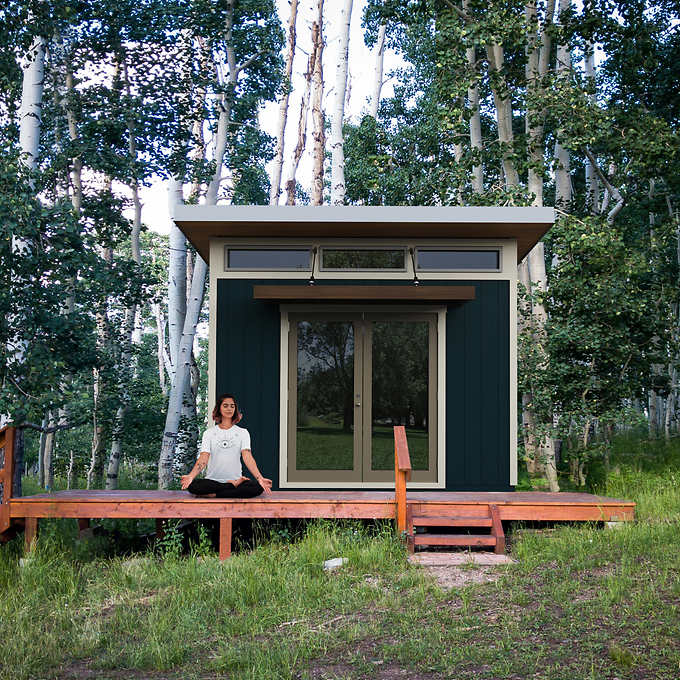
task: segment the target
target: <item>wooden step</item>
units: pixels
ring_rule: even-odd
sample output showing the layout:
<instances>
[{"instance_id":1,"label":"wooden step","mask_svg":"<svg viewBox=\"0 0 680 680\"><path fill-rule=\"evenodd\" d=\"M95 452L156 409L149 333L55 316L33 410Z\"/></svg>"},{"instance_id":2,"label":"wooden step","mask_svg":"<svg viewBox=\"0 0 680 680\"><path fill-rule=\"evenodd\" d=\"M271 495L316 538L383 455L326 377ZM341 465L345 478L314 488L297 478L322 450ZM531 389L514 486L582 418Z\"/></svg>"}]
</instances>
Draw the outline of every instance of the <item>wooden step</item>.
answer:
<instances>
[{"instance_id":1,"label":"wooden step","mask_svg":"<svg viewBox=\"0 0 680 680\"><path fill-rule=\"evenodd\" d=\"M414 526L457 527L492 527L493 523L491 517L441 517L413 516L412 521Z\"/></svg>"},{"instance_id":2,"label":"wooden step","mask_svg":"<svg viewBox=\"0 0 680 680\"><path fill-rule=\"evenodd\" d=\"M492 535L473 535L451 534L435 534L427 533L425 534L416 534L413 538L414 545L441 545L452 546L475 547L489 546L496 547L496 537Z\"/></svg>"}]
</instances>

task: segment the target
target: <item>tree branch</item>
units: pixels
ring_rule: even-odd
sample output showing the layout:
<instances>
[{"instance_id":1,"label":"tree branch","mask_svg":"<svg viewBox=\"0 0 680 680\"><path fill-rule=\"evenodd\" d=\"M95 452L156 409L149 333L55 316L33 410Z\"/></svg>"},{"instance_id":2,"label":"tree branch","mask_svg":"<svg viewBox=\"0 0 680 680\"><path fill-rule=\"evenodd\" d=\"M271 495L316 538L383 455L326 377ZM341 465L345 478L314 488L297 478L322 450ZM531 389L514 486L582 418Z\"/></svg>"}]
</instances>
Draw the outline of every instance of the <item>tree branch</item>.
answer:
<instances>
[{"instance_id":1,"label":"tree branch","mask_svg":"<svg viewBox=\"0 0 680 680\"><path fill-rule=\"evenodd\" d=\"M467 23L471 23L471 18L469 14L468 14L454 3L450 0L444 0L446 5L451 9L462 19Z\"/></svg>"},{"instance_id":2,"label":"tree branch","mask_svg":"<svg viewBox=\"0 0 680 680\"><path fill-rule=\"evenodd\" d=\"M583 151L590 161L594 170L609 192L612 197L616 200L616 204L609 212L607 216L607 223L612 224L624 205L625 201L619 190L614 187L600 168L593 154L587 147L583 147Z\"/></svg>"},{"instance_id":3,"label":"tree branch","mask_svg":"<svg viewBox=\"0 0 680 680\"><path fill-rule=\"evenodd\" d=\"M83 420L78 422L68 423L68 422L46 427L32 422L26 421L16 426L17 428L24 429L32 429L47 434L53 433L59 430L69 429L82 426L87 424L88 420Z\"/></svg>"},{"instance_id":4,"label":"tree branch","mask_svg":"<svg viewBox=\"0 0 680 680\"><path fill-rule=\"evenodd\" d=\"M245 69L253 63L259 57L270 53L272 50L261 50L256 53L249 58L244 62L236 66L234 74L234 79L239 75L241 71Z\"/></svg>"}]
</instances>

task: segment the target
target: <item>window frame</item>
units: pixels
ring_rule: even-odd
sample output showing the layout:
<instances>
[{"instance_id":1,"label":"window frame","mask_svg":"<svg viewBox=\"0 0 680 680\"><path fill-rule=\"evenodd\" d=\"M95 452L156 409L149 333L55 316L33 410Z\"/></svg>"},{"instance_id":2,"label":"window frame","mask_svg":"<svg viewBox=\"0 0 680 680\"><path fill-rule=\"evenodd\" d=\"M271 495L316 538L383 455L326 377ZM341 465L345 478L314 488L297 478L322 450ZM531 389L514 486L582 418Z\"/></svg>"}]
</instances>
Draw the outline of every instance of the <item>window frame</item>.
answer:
<instances>
[{"instance_id":1,"label":"window frame","mask_svg":"<svg viewBox=\"0 0 680 680\"><path fill-rule=\"evenodd\" d=\"M328 312L327 306L302 304L281 304L280 379L279 461L279 488L290 488L326 489L331 488L394 488L394 472L390 471L381 475L383 479L343 481L333 482L309 479L301 481L295 474L291 475L290 440L291 415L289 405L292 396L289 391L292 367L289 362L291 346L291 318L301 313L317 313ZM335 305L333 311L337 316L353 314L392 314L435 315L435 337L436 369L434 373L433 395L436 412L436 424L432 430L435 437L432 466L435 481L411 480L408 488L421 489L443 489L446 485L446 322L447 308L442 306L380 305Z\"/></svg>"},{"instance_id":2,"label":"window frame","mask_svg":"<svg viewBox=\"0 0 680 680\"><path fill-rule=\"evenodd\" d=\"M284 246L272 245L267 245L257 246L226 244L224 247L224 259L223 268L225 272L293 272L312 273L313 251L314 245L288 245ZM229 251L307 251L308 255L308 266L305 268L293 267L231 267L229 264Z\"/></svg>"},{"instance_id":3,"label":"window frame","mask_svg":"<svg viewBox=\"0 0 680 680\"><path fill-rule=\"evenodd\" d=\"M408 271L408 247L404 245L381 245L377 246L365 245L356 246L350 245L341 245L325 244L319 246L319 262L318 271L325 273L371 272L376 273L404 273ZM352 267L338 268L329 268L324 266L324 253L326 250L333 251L344 251L348 252L359 251L398 251L403 253L404 257L404 266L399 268L394 267L370 268L356 268Z\"/></svg>"},{"instance_id":4,"label":"window frame","mask_svg":"<svg viewBox=\"0 0 680 680\"><path fill-rule=\"evenodd\" d=\"M503 246L416 246L414 249L414 260L415 270L418 274L431 273L467 273L471 274L478 273L492 273L497 274L503 272ZM493 252L497 253L498 263L498 268L424 268L419 266L419 254L421 251L428 252Z\"/></svg>"}]
</instances>

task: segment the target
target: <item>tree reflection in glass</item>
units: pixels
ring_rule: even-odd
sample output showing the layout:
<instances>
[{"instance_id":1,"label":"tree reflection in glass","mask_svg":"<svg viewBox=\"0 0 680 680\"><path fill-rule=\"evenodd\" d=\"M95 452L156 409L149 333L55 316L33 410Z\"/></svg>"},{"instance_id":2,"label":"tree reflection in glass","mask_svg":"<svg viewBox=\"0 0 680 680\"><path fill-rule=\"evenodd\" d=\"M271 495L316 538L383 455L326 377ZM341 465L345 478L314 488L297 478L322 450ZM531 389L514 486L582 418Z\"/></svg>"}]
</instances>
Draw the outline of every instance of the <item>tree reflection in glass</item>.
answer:
<instances>
[{"instance_id":1,"label":"tree reflection in glass","mask_svg":"<svg viewBox=\"0 0 680 680\"><path fill-rule=\"evenodd\" d=\"M413 470L426 470L428 466L428 364L429 326L427 321L410 322L402 321L377 322L372 323L372 394L371 469L376 470L389 470L394 468L394 446L393 425L405 425L407 434L411 462Z\"/></svg>"},{"instance_id":2,"label":"tree reflection in glass","mask_svg":"<svg viewBox=\"0 0 680 680\"><path fill-rule=\"evenodd\" d=\"M317 322L299 321L298 325L297 356L297 432L296 468L300 470L351 470L353 466L353 445L354 411L353 407L355 334L352 322L321 321Z\"/></svg>"}]
</instances>

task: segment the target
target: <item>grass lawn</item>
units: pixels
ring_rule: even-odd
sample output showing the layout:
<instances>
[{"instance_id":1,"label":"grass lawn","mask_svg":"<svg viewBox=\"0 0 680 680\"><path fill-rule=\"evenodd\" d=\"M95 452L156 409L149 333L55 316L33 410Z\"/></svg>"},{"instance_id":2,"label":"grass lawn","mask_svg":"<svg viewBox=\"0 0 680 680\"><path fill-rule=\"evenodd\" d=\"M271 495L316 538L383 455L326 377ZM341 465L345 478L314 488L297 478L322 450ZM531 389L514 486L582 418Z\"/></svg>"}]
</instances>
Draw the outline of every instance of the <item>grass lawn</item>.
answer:
<instances>
[{"instance_id":1,"label":"grass lawn","mask_svg":"<svg viewBox=\"0 0 680 680\"><path fill-rule=\"evenodd\" d=\"M352 523L311 523L300 540L292 543L274 538L221 564L212 554L199 559L178 556L169 543L164 560L147 553L131 558L104 559L93 556L93 549L72 540L59 522L47 523L35 555L20 567L20 540L0 548L0 677L15 680L26 678L327 678L491 678L600 679L680 678L680 446L658 446L656 452L622 451L614 461L614 470L599 492L638 501L637 520L614 531L588 525L552 527L542 531L513 527L510 549L516 564L486 570L492 581L444 591L421 569L407 564L402 546L389 524L368 528ZM321 569L323 560L338 556L348 557L347 566L328 574ZM207 554L205 544L195 550Z\"/></svg>"},{"instance_id":2,"label":"grass lawn","mask_svg":"<svg viewBox=\"0 0 680 680\"><path fill-rule=\"evenodd\" d=\"M344 431L339 423L331 423L312 417L308 426L297 426L297 469L302 470L347 470L353 468L353 433ZM372 445L372 470L394 470L394 437L393 426L375 426L373 430ZM414 470L423 470L428 468L428 441L426 432L408 428L407 432L410 458Z\"/></svg>"}]
</instances>

